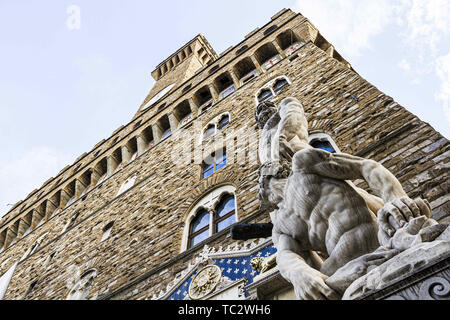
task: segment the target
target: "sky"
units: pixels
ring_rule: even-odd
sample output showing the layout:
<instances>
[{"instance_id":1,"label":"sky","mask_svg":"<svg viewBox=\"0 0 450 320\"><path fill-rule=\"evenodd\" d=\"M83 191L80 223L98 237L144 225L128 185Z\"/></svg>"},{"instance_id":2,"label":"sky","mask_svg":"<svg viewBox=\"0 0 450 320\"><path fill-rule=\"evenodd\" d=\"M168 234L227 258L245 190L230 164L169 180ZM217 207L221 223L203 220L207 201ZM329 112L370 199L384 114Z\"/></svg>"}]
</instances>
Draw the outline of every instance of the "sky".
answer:
<instances>
[{"instance_id":1,"label":"sky","mask_svg":"<svg viewBox=\"0 0 450 320\"><path fill-rule=\"evenodd\" d=\"M242 41L249 32L267 23L274 14L284 8L289 8L306 16L360 75L445 136L450 138L450 1L440 0L232 0L223 1L209 0L136 1L102 0L92 1L0 0L0 216L6 213L14 203L21 200L85 152L89 152L100 140L108 138L114 130L130 121L154 83L151 74L156 65L197 35L203 33L218 54Z\"/></svg>"}]
</instances>

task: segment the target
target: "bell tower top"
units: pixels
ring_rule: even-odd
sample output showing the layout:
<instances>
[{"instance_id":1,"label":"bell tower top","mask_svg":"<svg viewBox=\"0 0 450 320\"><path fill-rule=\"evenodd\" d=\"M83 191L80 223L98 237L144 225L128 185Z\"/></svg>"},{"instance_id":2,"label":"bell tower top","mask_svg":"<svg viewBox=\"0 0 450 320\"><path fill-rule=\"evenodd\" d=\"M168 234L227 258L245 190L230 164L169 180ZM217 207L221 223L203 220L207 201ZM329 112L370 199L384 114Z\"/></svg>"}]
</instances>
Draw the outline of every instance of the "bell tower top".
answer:
<instances>
[{"instance_id":1,"label":"bell tower top","mask_svg":"<svg viewBox=\"0 0 450 320\"><path fill-rule=\"evenodd\" d=\"M217 54L203 35L199 34L193 39L163 61L153 70L152 75L156 82L140 107L138 113L154 104L174 88L193 76L196 72L214 61L218 58Z\"/></svg>"}]
</instances>

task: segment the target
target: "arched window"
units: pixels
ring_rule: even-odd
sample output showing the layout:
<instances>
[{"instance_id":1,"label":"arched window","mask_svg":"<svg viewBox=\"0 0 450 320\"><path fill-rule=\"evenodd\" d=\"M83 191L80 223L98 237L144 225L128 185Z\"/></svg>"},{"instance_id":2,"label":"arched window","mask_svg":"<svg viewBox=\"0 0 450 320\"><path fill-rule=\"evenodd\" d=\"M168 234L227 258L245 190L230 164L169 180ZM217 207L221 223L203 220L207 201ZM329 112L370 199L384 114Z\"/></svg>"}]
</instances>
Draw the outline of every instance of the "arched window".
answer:
<instances>
[{"instance_id":1,"label":"arched window","mask_svg":"<svg viewBox=\"0 0 450 320\"><path fill-rule=\"evenodd\" d=\"M285 76L280 76L268 82L263 86L257 92L255 96L258 104L260 103L268 100L275 96L277 96L283 92L290 84L290 83L289 79Z\"/></svg>"},{"instance_id":2,"label":"arched window","mask_svg":"<svg viewBox=\"0 0 450 320\"><path fill-rule=\"evenodd\" d=\"M205 140L214 135L215 135L215 126L214 124L211 124L205 129L204 133L203 138Z\"/></svg>"},{"instance_id":3,"label":"arched window","mask_svg":"<svg viewBox=\"0 0 450 320\"><path fill-rule=\"evenodd\" d=\"M258 96L258 100L260 103L265 101L271 98L273 95L272 91L269 89L263 89Z\"/></svg>"},{"instance_id":4,"label":"arched window","mask_svg":"<svg viewBox=\"0 0 450 320\"><path fill-rule=\"evenodd\" d=\"M203 132L203 134L200 138L204 141L208 140L211 136L213 136L217 134L218 130L222 130L226 128L229 125L230 121L230 116L228 112L227 112L220 114L213 119L209 123L205 128Z\"/></svg>"},{"instance_id":5,"label":"arched window","mask_svg":"<svg viewBox=\"0 0 450 320\"><path fill-rule=\"evenodd\" d=\"M237 209L235 194L235 187L228 185L215 189L201 198L191 210L191 213L188 215L186 224L184 230L181 251L188 249L196 245L205 240L214 234L229 228L230 226L238 221Z\"/></svg>"},{"instance_id":6,"label":"arched window","mask_svg":"<svg viewBox=\"0 0 450 320\"><path fill-rule=\"evenodd\" d=\"M229 123L229 115L223 115L220 119L218 123L218 129L221 130L227 127Z\"/></svg>"},{"instance_id":7,"label":"arched window","mask_svg":"<svg viewBox=\"0 0 450 320\"><path fill-rule=\"evenodd\" d=\"M215 232L218 232L226 228L235 223L235 200L233 195L227 195L221 200L216 208L215 212L214 225Z\"/></svg>"},{"instance_id":8,"label":"arched window","mask_svg":"<svg viewBox=\"0 0 450 320\"><path fill-rule=\"evenodd\" d=\"M289 84L285 78L282 78L278 80L274 83L273 89L275 93L275 94L279 94L283 89L284 88L289 85Z\"/></svg>"},{"instance_id":9,"label":"arched window","mask_svg":"<svg viewBox=\"0 0 450 320\"><path fill-rule=\"evenodd\" d=\"M190 227L189 238L189 247L192 247L209 237L210 214L209 212L204 209L201 209L195 218L192 222Z\"/></svg>"},{"instance_id":10,"label":"arched window","mask_svg":"<svg viewBox=\"0 0 450 320\"><path fill-rule=\"evenodd\" d=\"M199 112L200 114L206 111L212 106L214 102L211 94L210 89L208 86L204 86L195 93L193 98L196 103L199 107L198 106Z\"/></svg>"},{"instance_id":11,"label":"arched window","mask_svg":"<svg viewBox=\"0 0 450 320\"><path fill-rule=\"evenodd\" d=\"M216 152L212 154L204 160L202 170L202 178L206 178L222 168L226 165L226 152L223 148L222 150Z\"/></svg>"}]
</instances>

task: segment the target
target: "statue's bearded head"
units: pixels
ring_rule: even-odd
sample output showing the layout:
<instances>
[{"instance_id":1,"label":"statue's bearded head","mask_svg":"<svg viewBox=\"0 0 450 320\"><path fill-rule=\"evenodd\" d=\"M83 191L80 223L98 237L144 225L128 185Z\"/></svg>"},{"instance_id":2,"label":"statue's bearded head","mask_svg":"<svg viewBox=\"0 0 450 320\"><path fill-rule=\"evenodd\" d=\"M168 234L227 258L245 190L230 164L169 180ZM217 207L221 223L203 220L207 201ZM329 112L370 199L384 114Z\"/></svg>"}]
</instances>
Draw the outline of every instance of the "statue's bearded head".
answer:
<instances>
[{"instance_id":1,"label":"statue's bearded head","mask_svg":"<svg viewBox=\"0 0 450 320\"><path fill-rule=\"evenodd\" d=\"M259 104L256 109L255 118L259 128L263 129L268 120L277 112L277 108L274 103L273 103L269 101L266 101Z\"/></svg>"}]
</instances>

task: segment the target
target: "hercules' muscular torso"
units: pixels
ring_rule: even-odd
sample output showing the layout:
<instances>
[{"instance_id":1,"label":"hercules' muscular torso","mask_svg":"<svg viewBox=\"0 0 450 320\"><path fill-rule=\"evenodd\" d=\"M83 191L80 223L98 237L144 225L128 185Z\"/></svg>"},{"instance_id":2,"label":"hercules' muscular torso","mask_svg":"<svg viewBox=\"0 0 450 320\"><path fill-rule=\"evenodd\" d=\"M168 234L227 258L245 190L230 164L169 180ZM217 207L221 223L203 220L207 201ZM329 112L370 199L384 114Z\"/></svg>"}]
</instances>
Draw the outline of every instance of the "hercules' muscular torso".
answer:
<instances>
[{"instance_id":1,"label":"hercules' muscular torso","mask_svg":"<svg viewBox=\"0 0 450 320\"><path fill-rule=\"evenodd\" d=\"M329 257L324 263L321 270L324 274L331 274L337 269L355 257L354 245L362 247L357 252L371 252L379 246L376 235L378 230L375 216L369 210L364 199L345 181L322 176L312 171L312 166L320 152L314 149L304 149L296 153L293 159L292 174L286 184L285 193L289 195L280 206L273 222L275 233L288 235L299 242L303 249L327 252Z\"/></svg>"}]
</instances>

